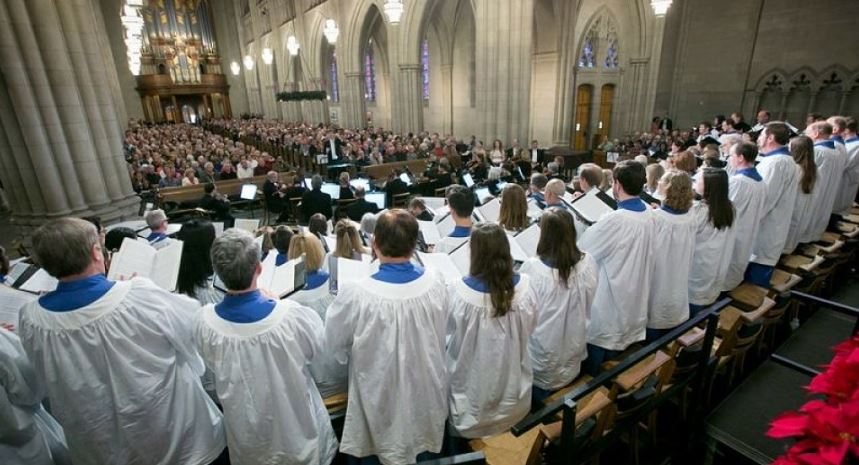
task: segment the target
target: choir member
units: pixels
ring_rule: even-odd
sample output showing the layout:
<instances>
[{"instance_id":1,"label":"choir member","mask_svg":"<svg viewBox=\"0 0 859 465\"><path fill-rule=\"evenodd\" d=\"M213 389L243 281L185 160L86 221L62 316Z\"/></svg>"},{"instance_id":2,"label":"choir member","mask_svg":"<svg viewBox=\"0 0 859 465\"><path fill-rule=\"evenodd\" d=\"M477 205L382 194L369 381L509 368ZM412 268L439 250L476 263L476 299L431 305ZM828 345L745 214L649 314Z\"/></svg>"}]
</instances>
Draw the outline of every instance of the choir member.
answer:
<instances>
[{"instance_id":1,"label":"choir member","mask_svg":"<svg viewBox=\"0 0 859 465\"><path fill-rule=\"evenodd\" d=\"M196 300L202 305L213 304L221 301L223 297L222 293L214 288L214 270L212 265L210 251L215 238L215 229L209 221L192 219L183 224L176 238L182 241L182 254L177 281L177 291Z\"/></svg>"},{"instance_id":2,"label":"choir member","mask_svg":"<svg viewBox=\"0 0 859 465\"><path fill-rule=\"evenodd\" d=\"M416 197L411 199L409 203L408 210L415 216L417 220L422 221L432 221L434 216L432 212L431 213L422 199Z\"/></svg>"},{"instance_id":3,"label":"choir member","mask_svg":"<svg viewBox=\"0 0 859 465\"><path fill-rule=\"evenodd\" d=\"M729 249L731 258L727 274L724 281L722 291L730 291L741 283L748 265L755 239L760 229L760 223L765 213L766 204L767 188L755 166L755 160L758 155L758 148L750 142L742 142L735 145L729 158L729 165L734 173L729 180L729 197L735 208L735 238L733 244Z\"/></svg>"},{"instance_id":4,"label":"choir member","mask_svg":"<svg viewBox=\"0 0 859 465\"><path fill-rule=\"evenodd\" d=\"M378 219L374 233L373 249L381 264L378 272L357 282L343 286L326 314L325 334L328 347L342 364L349 360L349 382L348 403L340 451L355 457L378 456L382 463L414 463L417 455L425 451L438 452L441 448L448 408L447 393L448 388L445 364L445 332L448 316L445 281L439 273L417 267L410 262L417 243L419 227L413 216L404 210L395 209L383 213Z\"/></svg>"},{"instance_id":5,"label":"choir member","mask_svg":"<svg viewBox=\"0 0 859 465\"><path fill-rule=\"evenodd\" d=\"M695 184L695 190L701 197L701 201L694 205L691 213L695 220L696 229L692 264L689 272L688 287L690 317L715 302L724 286L724 282L731 260L731 252L735 238L734 222L736 213L729 197L729 182L727 173L723 169L713 168L703 168Z\"/></svg>"},{"instance_id":6,"label":"choir member","mask_svg":"<svg viewBox=\"0 0 859 465\"><path fill-rule=\"evenodd\" d=\"M164 210L158 209L149 211L145 216L144 219L148 227L151 231L147 238L148 243L156 249L160 249L168 245L171 240L167 235L168 223Z\"/></svg>"},{"instance_id":7,"label":"choir member","mask_svg":"<svg viewBox=\"0 0 859 465\"><path fill-rule=\"evenodd\" d=\"M257 288L257 280L262 270L253 236L246 231L233 228L227 231L213 243L212 263L228 292L221 303L204 307L198 316L194 337L206 366L214 373L217 394L224 411L230 461L234 464L285 463L315 465L328 465L336 455L337 443L327 410L306 366L322 353L323 347L323 323L315 311L289 300L275 300Z\"/></svg>"},{"instance_id":8,"label":"choir member","mask_svg":"<svg viewBox=\"0 0 859 465\"><path fill-rule=\"evenodd\" d=\"M553 209L540 217L541 234L537 247L537 256L526 260L520 269L521 274L528 276L533 290L541 306L537 326L529 341L529 352L533 366L534 385L532 398L540 403L553 392L567 385L579 375L581 362L587 357L586 343L588 319L598 282L598 269L593 257L580 251L576 244L576 231L572 214L567 210Z\"/></svg>"},{"instance_id":9,"label":"choir member","mask_svg":"<svg viewBox=\"0 0 859 465\"><path fill-rule=\"evenodd\" d=\"M774 266L779 260L786 241L798 188L797 174L795 164L786 145L789 141L790 129L782 122L771 122L766 125L758 138L758 145L762 159L756 167L766 187L766 204L760 227L753 246L751 259L746 271L745 280L768 289ZM827 218L831 208L830 202Z\"/></svg>"},{"instance_id":10,"label":"choir member","mask_svg":"<svg viewBox=\"0 0 859 465\"><path fill-rule=\"evenodd\" d=\"M62 429L53 417L45 411L41 404L45 390L24 350L18 337L0 324L0 426L0 457L5 465L65 465L70 464Z\"/></svg>"},{"instance_id":11,"label":"choir member","mask_svg":"<svg viewBox=\"0 0 859 465\"><path fill-rule=\"evenodd\" d=\"M511 233L517 233L528 227L530 221L527 215L528 207L524 189L517 184L510 183L505 186L502 191L500 201L500 208L498 222L505 230Z\"/></svg>"},{"instance_id":12,"label":"choir member","mask_svg":"<svg viewBox=\"0 0 859 465\"><path fill-rule=\"evenodd\" d=\"M494 223L482 223L475 226L470 239L470 269L467 276L448 286L448 302L450 313L447 328L447 369L450 380L448 399L450 423L453 435L466 438L479 438L503 433L529 413L531 400L532 370L527 348L529 339L537 323L537 301L527 276L514 273L507 235L502 227Z\"/></svg>"},{"instance_id":13,"label":"choir member","mask_svg":"<svg viewBox=\"0 0 859 465\"><path fill-rule=\"evenodd\" d=\"M474 195L467 187L460 185L452 185L447 188L446 193L446 197L449 209L449 213L453 219L455 226L453 230L445 237L435 245L434 252L441 253L449 253L464 243L468 241L472 226L472 215L474 207Z\"/></svg>"},{"instance_id":14,"label":"choir member","mask_svg":"<svg viewBox=\"0 0 859 465\"><path fill-rule=\"evenodd\" d=\"M833 127L824 121L819 121L813 123L806 128L805 132L814 142L814 157L819 178L826 181L820 183L819 195L815 196L813 203L814 219L807 237L802 238L802 242L818 241L826 230L837 199L841 191L841 183L847 162L847 157L840 154L835 144L831 139Z\"/></svg>"},{"instance_id":15,"label":"choir member","mask_svg":"<svg viewBox=\"0 0 859 465\"><path fill-rule=\"evenodd\" d=\"M545 208L544 190L549 179L542 173L533 173L530 179L528 198L533 200L540 209Z\"/></svg>"},{"instance_id":16,"label":"choir member","mask_svg":"<svg viewBox=\"0 0 859 465\"><path fill-rule=\"evenodd\" d=\"M798 136L790 141L789 148L796 165L799 189L796 197L788 234L783 251L785 255L793 252L799 243L813 240L813 234L810 234L814 221L818 216L814 208L815 198L820 196L823 183L817 182L818 175L814 155L813 141L808 136Z\"/></svg>"},{"instance_id":17,"label":"choir member","mask_svg":"<svg viewBox=\"0 0 859 465\"><path fill-rule=\"evenodd\" d=\"M221 414L200 383L204 366L192 343L193 319L200 305L190 298L167 292L143 277L114 283L104 277L104 261L96 230L91 224L79 219L64 218L45 223L32 235L34 256L43 269L60 281L56 289L22 309L20 333L21 340L41 379L54 381L46 385L52 412L64 429L73 463L78 465L159 463L208 464L217 459L226 446Z\"/></svg>"},{"instance_id":18,"label":"choir member","mask_svg":"<svg viewBox=\"0 0 859 465\"><path fill-rule=\"evenodd\" d=\"M652 264L651 247L652 222L650 216L645 214L647 207L638 196L645 182L644 166L630 160L617 163L613 173L616 180L612 188L614 197L618 202L618 209L607 214L583 234L579 244L580 248L596 260L599 270L599 282L592 307L590 324L588 332L588 353L586 370L592 375L598 372L603 362L617 355L631 344L645 338ZM622 255L617 250L626 251Z\"/></svg>"},{"instance_id":19,"label":"choir member","mask_svg":"<svg viewBox=\"0 0 859 465\"><path fill-rule=\"evenodd\" d=\"M288 226L281 225L277 226L271 234L272 245L277 254L275 258L275 266L281 266L291 259L288 254L291 245L291 241L294 235L292 231Z\"/></svg>"},{"instance_id":20,"label":"choir member","mask_svg":"<svg viewBox=\"0 0 859 465\"><path fill-rule=\"evenodd\" d=\"M361 260L363 254L369 254L370 252L362 243L361 237L358 230L358 225L349 219L344 219L337 222L335 226L336 244L332 257L349 259L354 260Z\"/></svg>"},{"instance_id":21,"label":"choir member","mask_svg":"<svg viewBox=\"0 0 859 465\"><path fill-rule=\"evenodd\" d=\"M663 198L661 207L649 211L652 221L652 269L648 308L647 338L651 341L657 339L688 319L689 313L688 283L676 277L689 276L695 249L696 227L695 216L690 213L694 197L691 178L686 172L671 170L664 174L659 183L659 190Z\"/></svg>"},{"instance_id":22,"label":"choir member","mask_svg":"<svg viewBox=\"0 0 859 465\"><path fill-rule=\"evenodd\" d=\"M852 117L847 117L842 132L847 153L847 163L843 174L841 190L836 201L834 210L836 214L845 215L849 214L857 195L857 188L859 188L859 136L857 136L857 120Z\"/></svg>"},{"instance_id":23,"label":"choir member","mask_svg":"<svg viewBox=\"0 0 859 465\"><path fill-rule=\"evenodd\" d=\"M566 187L562 179L550 179L546 185L545 190L545 201L546 209L553 208L567 209L566 205L563 201L563 197L566 192Z\"/></svg>"}]
</instances>

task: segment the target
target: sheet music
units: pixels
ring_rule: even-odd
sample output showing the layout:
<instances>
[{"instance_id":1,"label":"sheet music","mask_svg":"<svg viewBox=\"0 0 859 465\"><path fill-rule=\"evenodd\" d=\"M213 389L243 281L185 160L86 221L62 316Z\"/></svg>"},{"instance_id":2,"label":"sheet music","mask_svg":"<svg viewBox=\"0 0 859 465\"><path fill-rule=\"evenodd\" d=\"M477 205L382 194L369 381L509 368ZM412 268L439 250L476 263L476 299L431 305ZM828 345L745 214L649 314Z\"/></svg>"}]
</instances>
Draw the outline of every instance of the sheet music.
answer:
<instances>
[{"instance_id":1,"label":"sheet music","mask_svg":"<svg viewBox=\"0 0 859 465\"><path fill-rule=\"evenodd\" d=\"M522 262L526 261L530 257L518 243L513 235L507 232L507 236L510 248L511 255L514 261L518 262Z\"/></svg>"},{"instance_id":2,"label":"sheet music","mask_svg":"<svg viewBox=\"0 0 859 465\"><path fill-rule=\"evenodd\" d=\"M137 276L149 277L152 270L155 256L157 252L153 247L142 241L134 240L130 238L124 239L118 252L113 256L107 277L112 280L129 279L136 273Z\"/></svg>"},{"instance_id":3,"label":"sheet music","mask_svg":"<svg viewBox=\"0 0 859 465\"><path fill-rule=\"evenodd\" d=\"M484 221L489 222L497 222L500 216L500 212L501 204L499 198L495 198L480 207L476 207L478 212Z\"/></svg>"},{"instance_id":4,"label":"sheet music","mask_svg":"<svg viewBox=\"0 0 859 465\"><path fill-rule=\"evenodd\" d=\"M453 261L450 255L443 253L428 253L418 252L418 256L426 269L437 270L444 278L447 283L450 283L462 278L462 273Z\"/></svg>"},{"instance_id":5,"label":"sheet music","mask_svg":"<svg viewBox=\"0 0 859 465\"><path fill-rule=\"evenodd\" d=\"M32 265L22 262L18 262L11 266L10 270L6 278L6 282L10 285L15 283Z\"/></svg>"},{"instance_id":6,"label":"sheet music","mask_svg":"<svg viewBox=\"0 0 859 465\"><path fill-rule=\"evenodd\" d=\"M423 201L426 207L431 210L435 211L440 209L444 207L446 212L445 197L417 197L422 201Z\"/></svg>"},{"instance_id":7,"label":"sheet music","mask_svg":"<svg viewBox=\"0 0 859 465\"><path fill-rule=\"evenodd\" d=\"M245 230L253 234L255 233L259 226L260 220L256 219L235 219L234 227Z\"/></svg>"},{"instance_id":8,"label":"sheet music","mask_svg":"<svg viewBox=\"0 0 859 465\"><path fill-rule=\"evenodd\" d=\"M441 241L441 236L436 225L431 221L422 221L418 220L419 229L423 236L424 240L427 245L434 245Z\"/></svg>"},{"instance_id":9,"label":"sheet music","mask_svg":"<svg viewBox=\"0 0 859 465\"><path fill-rule=\"evenodd\" d=\"M595 223L601 219L604 215L613 211L613 209L594 194L588 193L578 198L575 202L571 204L572 208L583 218L590 223Z\"/></svg>"},{"instance_id":10,"label":"sheet music","mask_svg":"<svg viewBox=\"0 0 859 465\"><path fill-rule=\"evenodd\" d=\"M515 241L519 246L528 258L533 257L537 255L537 244L538 246L541 231L537 223L535 223L515 236Z\"/></svg>"},{"instance_id":11,"label":"sheet music","mask_svg":"<svg viewBox=\"0 0 859 465\"><path fill-rule=\"evenodd\" d=\"M437 229L440 237L445 237L449 235L453 231L456 226L452 215L448 215L435 225Z\"/></svg>"},{"instance_id":12,"label":"sheet music","mask_svg":"<svg viewBox=\"0 0 859 465\"><path fill-rule=\"evenodd\" d=\"M529 199L527 204L527 208L528 208L526 213L528 217L534 220L541 217L543 212L536 203L536 201Z\"/></svg>"},{"instance_id":13,"label":"sheet music","mask_svg":"<svg viewBox=\"0 0 859 465\"><path fill-rule=\"evenodd\" d=\"M284 296L294 290L295 284L295 270L296 264L302 259L291 260L275 268L268 290L280 297Z\"/></svg>"},{"instance_id":14,"label":"sheet music","mask_svg":"<svg viewBox=\"0 0 859 465\"><path fill-rule=\"evenodd\" d=\"M212 222L212 224L215 230L216 236L216 237L220 237L223 234L224 230L224 222Z\"/></svg>"},{"instance_id":15,"label":"sheet music","mask_svg":"<svg viewBox=\"0 0 859 465\"><path fill-rule=\"evenodd\" d=\"M371 265L374 260L373 259L372 255L362 253L361 256L361 261L367 265Z\"/></svg>"},{"instance_id":16,"label":"sheet music","mask_svg":"<svg viewBox=\"0 0 859 465\"><path fill-rule=\"evenodd\" d=\"M19 324L19 316L21 308L39 297L34 294L14 289L8 286L0 286L0 322L13 324L17 328Z\"/></svg>"},{"instance_id":17,"label":"sheet music","mask_svg":"<svg viewBox=\"0 0 859 465\"><path fill-rule=\"evenodd\" d=\"M57 279L49 275L45 270L40 268L24 283L19 288L20 290L39 293L46 292L50 292L55 290L58 283Z\"/></svg>"},{"instance_id":18,"label":"sheet music","mask_svg":"<svg viewBox=\"0 0 859 465\"><path fill-rule=\"evenodd\" d=\"M262 254L262 248L264 237L264 235L260 235L254 239L254 243L257 245L258 249L258 253L261 258Z\"/></svg>"},{"instance_id":19,"label":"sheet music","mask_svg":"<svg viewBox=\"0 0 859 465\"><path fill-rule=\"evenodd\" d=\"M150 278L155 284L164 289L172 292L176 289L183 248L183 242L179 240L172 240L168 245L158 250L154 258Z\"/></svg>"},{"instance_id":20,"label":"sheet music","mask_svg":"<svg viewBox=\"0 0 859 465\"><path fill-rule=\"evenodd\" d=\"M258 286L271 291L272 282L276 266L277 251L273 249L267 255L261 264L261 273L257 280Z\"/></svg>"},{"instance_id":21,"label":"sheet music","mask_svg":"<svg viewBox=\"0 0 859 465\"><path fill-rule=\"evenodd\" d=\"M445 216L449 216L450 210L446 205L433 210L433 222L438 223L443 220Z\"/></svg>"},{"instance_id":22,"label":"sheet music","mask_svg":"<svg viewBox=\"0 0 859 465\"><path fill-rule=\"evenodd\" d=\"M324 236L325 245L327 245L328 250L332 252L337 249L336 248L336 237L328 236Z\"/></svg>"},{"instance_id":23,"label":"sheet music","mask_svg":"<svg viewBox=\"0 0 859 465\"><path fill-rule=\"evenodd\" d=\"M470 271L470 242L465 242L463 245L449 255L455 266L460 272L462 276L467 276Z\"/></svg>"}]
</instances>

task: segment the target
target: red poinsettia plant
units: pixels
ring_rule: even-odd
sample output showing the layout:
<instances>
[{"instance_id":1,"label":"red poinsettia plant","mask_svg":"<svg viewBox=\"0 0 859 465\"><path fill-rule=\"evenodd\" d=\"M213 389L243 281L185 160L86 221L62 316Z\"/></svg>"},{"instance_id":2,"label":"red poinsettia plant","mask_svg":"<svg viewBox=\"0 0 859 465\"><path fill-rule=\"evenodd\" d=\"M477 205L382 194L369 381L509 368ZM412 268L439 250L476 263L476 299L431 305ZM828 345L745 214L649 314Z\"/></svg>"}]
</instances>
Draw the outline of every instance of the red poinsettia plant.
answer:
<instances>
[{"instance_id":1,"label":"red poinsettia plant","mask_svg":"<svg viewBox=\"0 0 859 465\"><path fill-rule=\"evenodd\" d=\"M825 371L813 378L807 389L812 393L825 396L825 400L811 400L801 407L798 412L790 412L782 415L773 421L767 435L774 438L796 438L795 442L784 455L775 460L774 465L843 465L855 463L859 458L859 336L855 336L835 347L835 356L827 366Z\"/></svg>"}]
</instances>

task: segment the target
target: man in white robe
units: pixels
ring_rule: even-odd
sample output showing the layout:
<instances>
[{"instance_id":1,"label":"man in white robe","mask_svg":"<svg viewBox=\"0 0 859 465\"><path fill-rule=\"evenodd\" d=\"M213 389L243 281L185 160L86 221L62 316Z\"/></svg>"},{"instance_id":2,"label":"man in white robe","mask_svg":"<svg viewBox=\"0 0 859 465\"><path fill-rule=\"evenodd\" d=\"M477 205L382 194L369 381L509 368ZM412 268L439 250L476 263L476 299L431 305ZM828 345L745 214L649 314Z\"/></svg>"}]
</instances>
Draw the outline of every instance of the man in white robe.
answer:
<instances>
[{"instance_id":1,"label":"man in white robe","mask_svg":"<svg viewBox=\"0 0 859 465\"><path fill-rule=\"evenodd\" d=\"M449 213L453 219L455 226L453 230L436 244L433 250L436 253L450 253L468 241L472 226L472 215L475 205L473 193L466 187L459 185L452 185L447 188L446 195L449 211Z\"/></svg>"},{"instance_id":2,"label":"man in white robe","mask_svg":"<svg viewBox=\"0 0 859 465\"><path fill-rule=\"evenodd\" d=\"M170 244L171 240L167 233L168 223L166 215L163 210L157 209L147 213L144 219L151 232L147 238L146 238L149 244L156 249L160 249Z\"/></svg>"},{"instance_id":3,"label":"man in white robe","mask_svg":"<svg viewBox=\"0 0 859 465\"><path fill-rule=\"evenodd\" d=\"M0 463L7 465L50 465L69 464L62 429L50 415L41 407L41 401L44 397L44 387L38 380L34 369L22 347L19 338L12 332L0 325Z\"/></svg>"},{"instance_id":4,"label":"man in white robe","mask_svg":"<svg viewBox=\"0 0 859 465\"><path fill-rule=\"evenodd\" d=\"M774 267L779 260L789 233L790 223L797 193L799 188L795 163L786 145L789 141L791 130L783 122L769 122L758 137L758 145L762 159L756 167L767 188L767 197L765 211L746 272L745 280L768 289Z\"/></svg>"},{"instance_id":5,"label":"man in white robe","mask_svg":"<svg viewBox=\"0 0 859 465\"><path fill-rule=\"evenodd\" d=\"M355 457L377 456L385 465L414 463L417 455L425 451L438 452L441 448L448 407L447 393L448 385L445 364L445 334L448 315L445 280L437 272L416 267L409 261L417 244L418 230L417 220L407 211L398 209L385 212L378 219L374 234L373 248L381 264L378 273L342 288L326 313L325 334L327 346L341 363L349 362L349 382L348 403L340 450Z\"/></svg>"},{"instance_id":6,"label":"man in white robe","mask_svg":"<svg viewBox=\"0 0 859 465\"><path fill-rule=\"evenodd\" d=\"M603 362L617 355L631 344L645 339L652 264L651 237L653 226L650 216L645 214L647 207L639 197L646 179L644 166L634 161L624 161L617 164L614 170L615 181L612 188L618 207L616 211L607 214L585 232L579 242L579 247L595 259L599 270L598 286L591 310L588 338L588 356L585 362L585 371L593 375L598 372Z\"/></svg>"},{"instance_id":7,"label":"man in white robe","mask_svg":"<svg viewBox=\"0 0 859 465\"><path fill-rule=\"evenodd\" d=\"M20 337L41 381L45 384L52 412L65 431L72 460L75 465L129 465L172 464L205 465L217 460L226 446L221 415L199 380L206 369L192 342L192 325L200 304L187 297L169 293L143 277L116 283L105 278L104 258L95 226L83 220L64 218L45 223L32 237L35 260L51 275L59 280L58 288L24 307L20 317Z\"/></svg>"},{"instance_id":8,"label":"man in white robe","mask_svg":"<svg viewBox=\"0 0 859 465\"><path fill-rule=\"evenodd\" d=\"M857 136L857 120L853 117L848 117L844 119L844 127L841 134L844 140L844 144L846 152L847 160L842 180L841 188L834 206L834 213L842 215L848 215L855 201L859 184L859 136Z\"/></svg>"},{"instance_id":9,"label":"man in white robe","mask_svg":"<svg viewBox=\"0 0 859 465\"><path fill-rule=\"evenodd\" d=\"M739 285L743 280L751 252L760 227L760 222L765 212L766 202L766 185L755 167L754 162L758 154L758 149L754 144L742 142L734 145L729 158L729 165L734 173L729 180L729 197L735 209L734 229L735 233L733 243L726 252L730 254L730 260L722 291L730 291Z\"/></svg>"},{"instance_id":10,"label":"man in white robe","mask_svg":"<svg viewBox=\"0 0 859 465\"><path fill-rule=\"evenodd\" d=\"M844 170L847 165L847 153L841 154L832 138L832 126L824 121L818 121L808 126L804 133L814 141L814 162L817 166L817 180L820 185L820 195L812 200L813 219L807 233L800 238L800 242L811 242L819 240L829 224L829 219L835 208L835 203L841 191L841 181L844 177Z\"/></svg>"},{"instance_id":11,"label":"man in white robe","mask_svg":"<svg viewBox=\"0 0 859 465\"><path fill-rule=\"evenodd\" d=\"M207 367L214 373L216 393L224 410L227 438L231 464L238 465L280 463L313 465L328 465L336 455L337 443L327 410L312 378L308 366L321 352L323 341L323 323L317 312L289 300L274 300L257 288L257 280L262 270L253 236L246 231L232 228L215 241L212 247L213 267L228 291L221 303L207 306L201 312L195 331L195 341Z\"/></svg>"}]
</instances>

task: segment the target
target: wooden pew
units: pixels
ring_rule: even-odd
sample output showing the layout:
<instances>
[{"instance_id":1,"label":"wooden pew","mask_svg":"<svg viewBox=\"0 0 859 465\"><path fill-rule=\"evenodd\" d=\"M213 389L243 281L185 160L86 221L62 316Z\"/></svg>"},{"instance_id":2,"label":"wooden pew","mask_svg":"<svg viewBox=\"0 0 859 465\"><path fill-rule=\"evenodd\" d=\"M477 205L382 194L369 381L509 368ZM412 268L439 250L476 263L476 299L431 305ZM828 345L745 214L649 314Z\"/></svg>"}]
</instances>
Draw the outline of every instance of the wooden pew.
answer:
<instances>
[{"instance_id":1,"label":"wooden pew","mask_svg":"<svg viewBox=\"0 0 859 465\"><path fill-rule=\"evenodd\" d=\"M171 187L158 190L158 201L159 207L163 207L164 203L171 202L178 204L197 202L203 197L205 184L201 183L193 186ZM229 197L239 195L244 184L253 184L257 186L260 193L266 180L266 175L261 175L250 178L216 181L215 184L218 192ZM288 180L295 176L295 172L280 172L281 180Z\"/></svg>"},{"instance_id":2,"label":"wooden pew","mask_svg":"<svg viewBox=\"0 0 859 465\"><path fill-rule=\"evenodd\" d=\"M398 169L403 170L406 166L413 173L418 175L424 172L427 166L427 159L419 159L400 162L393 162L376 165L370 165L362 167L361 171L366 174L371 178L380 179L386 178L393 170Z\"/></svg>"}]
</instances>

